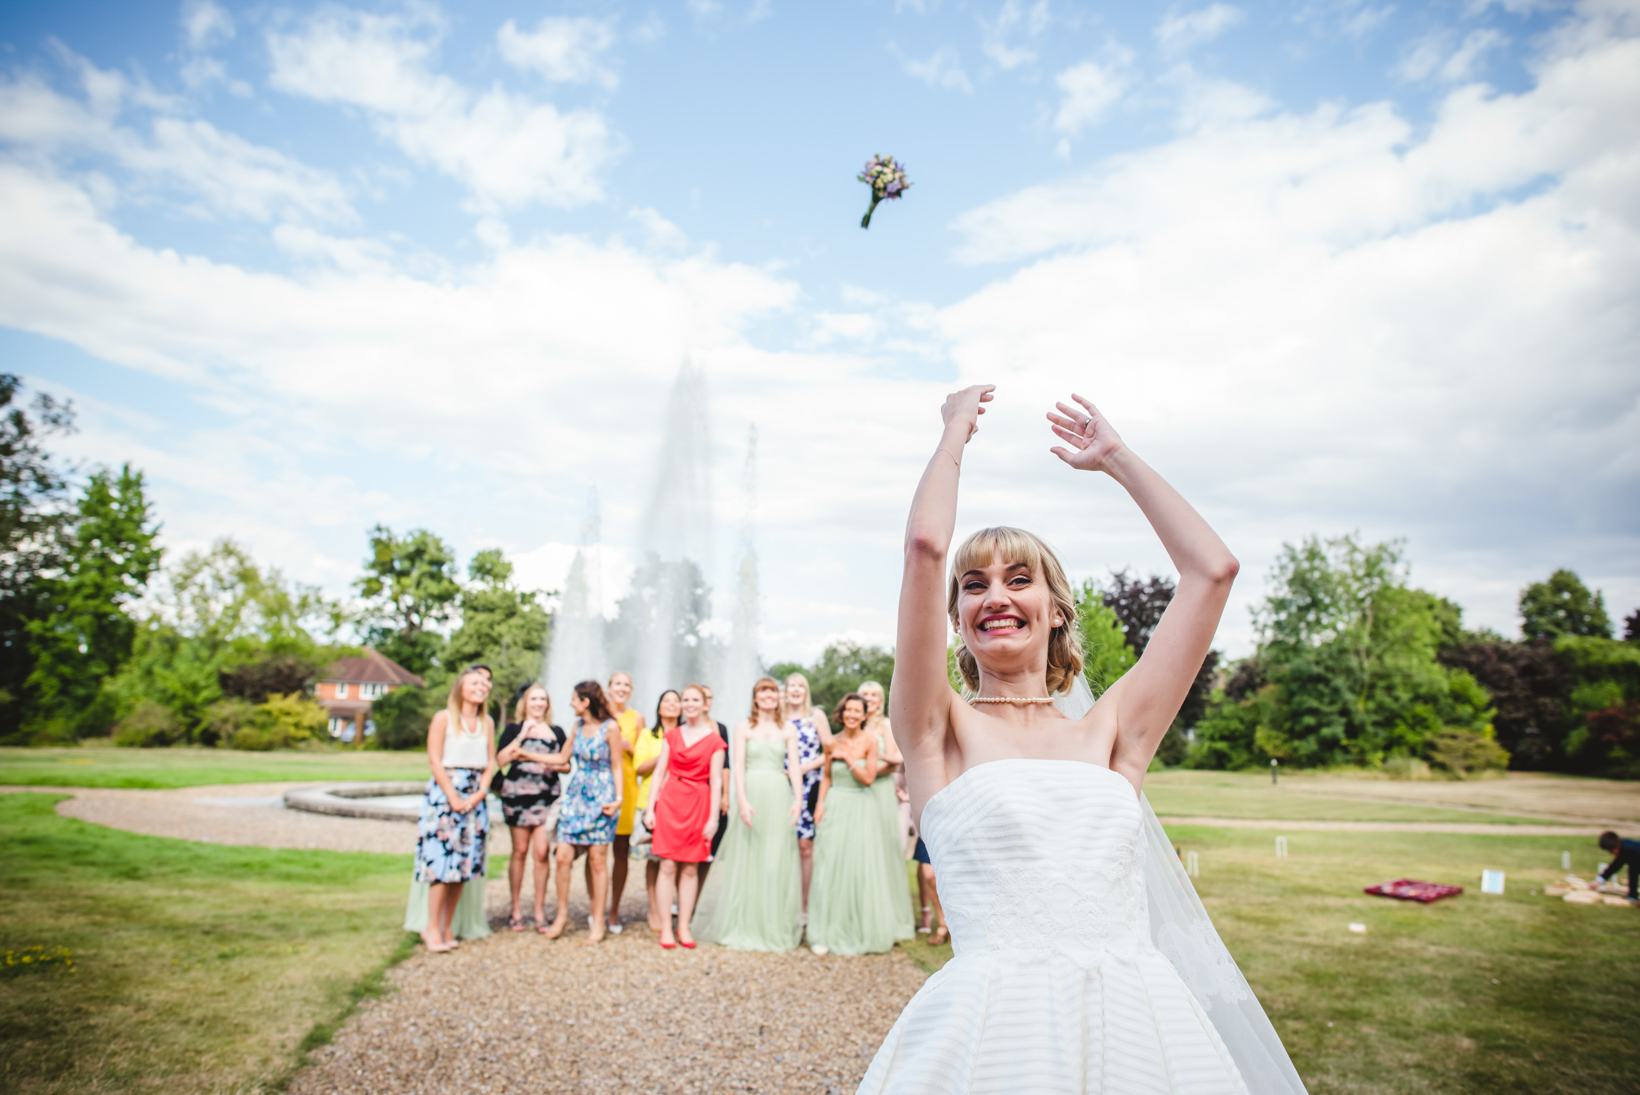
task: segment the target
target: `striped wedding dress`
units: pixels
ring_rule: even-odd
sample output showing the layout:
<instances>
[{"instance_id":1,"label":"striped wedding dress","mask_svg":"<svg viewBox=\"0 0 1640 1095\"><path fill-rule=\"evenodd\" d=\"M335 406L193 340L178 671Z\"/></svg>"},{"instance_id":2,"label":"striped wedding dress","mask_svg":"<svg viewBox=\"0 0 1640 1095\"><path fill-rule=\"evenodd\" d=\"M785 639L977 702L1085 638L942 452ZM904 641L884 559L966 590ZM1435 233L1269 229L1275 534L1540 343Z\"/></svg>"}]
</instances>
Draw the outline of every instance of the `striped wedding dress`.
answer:
<instances>
[{"instance_id":1,"label":"striped wedding dress","mask_svg":"<svg viewBox=\"0 0 1640 1095\"><path fill-rule=\"evenodd\" d=\"M863 1095L953 1095L959 1093L1150 1095L1246 1095L1247 1087L1212 1023L1171 962L1153 945L1147 904L1141 807L1131 783L1108 768L1063 760L1004 760L973 767L928 801L920 828L936 869L941 900L953 936L954 956L909 1002L877 1054L858 1091Z\"/></svg>"}]
</instances>

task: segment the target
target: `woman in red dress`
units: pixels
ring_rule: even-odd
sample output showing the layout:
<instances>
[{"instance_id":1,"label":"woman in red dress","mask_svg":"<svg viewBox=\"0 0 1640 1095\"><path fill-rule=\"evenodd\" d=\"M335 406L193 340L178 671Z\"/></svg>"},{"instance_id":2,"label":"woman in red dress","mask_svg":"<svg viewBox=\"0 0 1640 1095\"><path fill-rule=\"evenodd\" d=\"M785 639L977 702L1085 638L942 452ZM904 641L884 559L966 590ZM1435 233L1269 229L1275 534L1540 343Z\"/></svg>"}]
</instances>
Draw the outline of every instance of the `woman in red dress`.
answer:
<instances>
[{"instance_id":1,"label":"woman in red dress","mask_svg":"<svg viewBox=\"0 0 1640 1095\"><path fill-rule=\"evenodd\" d=\"M698 893L698 865L710 858L711 839L719 822L716 806L721 794L724 744L714 721L705 717L706 703L702 687L692 684L681 691L683 722L666 732L656 765L644 823L653 831L652 854L661 860L658 884L658 904L663 915L660 945L668 950L681 943L686 949L696 946L690 930L690 920ZM678 908L677 930L674 938L669 910L675 894Z\"/></svg>"}]
</instances>

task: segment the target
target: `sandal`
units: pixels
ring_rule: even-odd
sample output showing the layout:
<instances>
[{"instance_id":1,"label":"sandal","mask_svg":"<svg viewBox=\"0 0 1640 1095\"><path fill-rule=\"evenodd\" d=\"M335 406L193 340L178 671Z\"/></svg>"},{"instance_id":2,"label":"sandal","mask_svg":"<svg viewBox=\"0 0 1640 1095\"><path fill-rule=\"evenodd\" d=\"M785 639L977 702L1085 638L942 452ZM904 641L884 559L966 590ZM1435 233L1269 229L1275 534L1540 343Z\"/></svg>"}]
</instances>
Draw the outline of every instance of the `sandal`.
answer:
<instances>
[{"instance_id":1,"label":"sandal","mask_svg":"<svg viewBox=\"0 0 1640 1095\"><path fill-rule=\"evenodd\" d=\"M931 933L927 941L929 945L936 946L943 946L949 942L949 933L947 927L942 925Z\"/></svg>"},{"instance_id":2,"label":"sandal","mask_svg":"<svg viewBox=\"0 0 1640 1095\"><path fill-rule=\"evenodd\" d=\"M526 925L521 915L510 915L507 921L507 926L509 930L516 932L521 932L527 930Z\"/></svg>"}]
</instances>

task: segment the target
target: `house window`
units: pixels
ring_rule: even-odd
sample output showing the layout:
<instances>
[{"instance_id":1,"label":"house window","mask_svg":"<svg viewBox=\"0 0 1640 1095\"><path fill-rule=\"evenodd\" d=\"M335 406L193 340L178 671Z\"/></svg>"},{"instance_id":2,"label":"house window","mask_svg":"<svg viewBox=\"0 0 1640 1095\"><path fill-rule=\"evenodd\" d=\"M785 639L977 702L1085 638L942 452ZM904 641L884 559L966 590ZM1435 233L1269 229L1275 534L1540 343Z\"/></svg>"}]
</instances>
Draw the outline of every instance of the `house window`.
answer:
<instances>
[{"instance_id":1,"label":"house window","mask_svg":"<svg viewBox=\"0 0 1640 1095\"><path fill-rule=\"evenodd\" d=\"M383 684L379 683L366 682L360 684L360 697L364 699L371 700L378 698L385 693L385 688Z\"/></svg>"},{"instance_id":2,"label":"house window","mask_svg":"<svg viewBox=\"0 0 1640 1095\"><path fill-rule=\"evenodd\" d=\"M348 718L339 718L333 717L329 719L328 728L329 734L334 738L338 738L342 736L344 729L352 725L353 720Z\"/></svg>"},{"instance_id":3,"label":"house window","mask_svg":"<svg viewBox=\"0 0 1640 1095\"><path fill-rule=\"evenodd\" d=\"M345 682L341 682L336 685L336 690L335 695L337 699L346 699L348 696L348 691L349 685Z\"/></svg>"}]
</instances>

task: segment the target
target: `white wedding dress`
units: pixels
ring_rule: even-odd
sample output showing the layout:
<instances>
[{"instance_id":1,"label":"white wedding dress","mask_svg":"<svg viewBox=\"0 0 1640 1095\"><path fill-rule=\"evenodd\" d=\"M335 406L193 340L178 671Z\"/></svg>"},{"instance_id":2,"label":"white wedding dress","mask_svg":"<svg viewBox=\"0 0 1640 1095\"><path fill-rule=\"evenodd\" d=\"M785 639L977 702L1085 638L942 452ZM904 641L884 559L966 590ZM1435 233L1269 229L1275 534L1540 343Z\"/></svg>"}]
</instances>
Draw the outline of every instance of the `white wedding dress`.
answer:
<instances>
[{"instance_id":1,"label":"white wedding dress","mask_svg":"<svg viewBox=\"0 0 1640 1095\"><path fill-rule=\"evenodd\" d=\"M1108 768L1076 761L1013 759L982 764L964 773L926 803L921 830L937 873L940 896L953 941L954 956L910 1001L882 1045L858 1090L863 1095L950 1095L962 1093L1147 1095L1151 1092L1202 1095L1302 1093L1305 1089L1260 1009L1185 880L1188 901L1173 893L1158 895L1182 909L1191 902L1199 913L1159 911L1146 889L1170 890L1184 878L1170 847L1154 851L1153 816L1125 778Z\"/></svg>"}]
</instances>

